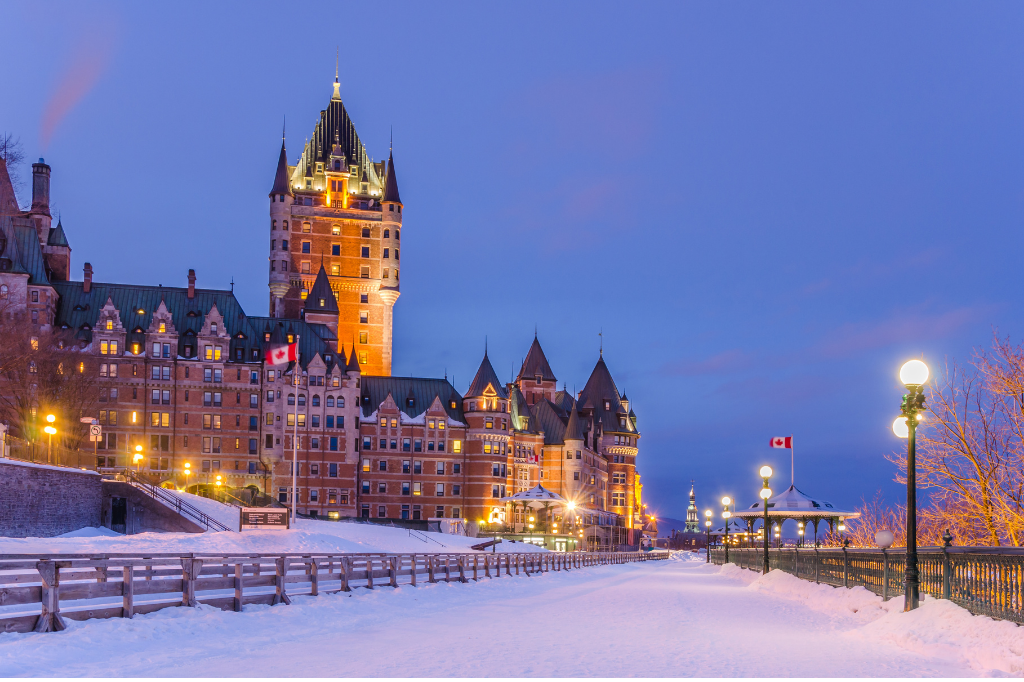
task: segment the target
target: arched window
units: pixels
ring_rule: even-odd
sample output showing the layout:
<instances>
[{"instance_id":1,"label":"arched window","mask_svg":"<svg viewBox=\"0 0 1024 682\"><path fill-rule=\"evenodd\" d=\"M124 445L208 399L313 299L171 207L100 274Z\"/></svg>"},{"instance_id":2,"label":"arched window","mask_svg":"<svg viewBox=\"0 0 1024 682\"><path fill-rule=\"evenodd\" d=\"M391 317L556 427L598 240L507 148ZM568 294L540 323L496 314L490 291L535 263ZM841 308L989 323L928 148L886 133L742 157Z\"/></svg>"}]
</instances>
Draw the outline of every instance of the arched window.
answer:
<instances>
[{"instance_id":1,"label":"arched window","mask_svg":"<svg viewBox=\"0 0 1024 682\"><path fill-rule=\"evenodd\" d=\"M5 284L0 286L0 299L7 299L9 294L9 287Z\"/></svg>"},{"instance_id":2,"label":"arched window","mask_svg":"<svg viewBox=\"0 0 1024 682\"><path fill-rule=\"evenodd\" d=\"M311 399L311 406L314 407L319 407L320 405L320 399L319 395L313 395Z\"/></svg>"},{"instance_id":3,"label":"arched window","mask_svg":"<svg viewBox=\"0 0 1024 682\"><path fill-rule=\"evenodd\" d=\"M287 404L290 405L294 405L295 403L295 395L293 394L289 394L287 400Z\"/></svg>"},{"instance_id":4,"label":"arched window","mask_svg":"<svg viewBox=\"0 0 1024 682\"><path fill-rule=\"evenodd\" d=\"M383 234L383 238L387 239L390 238L390 231L389 229L385 229Z\"/></svg>"},{"instance_id":5,"label":"arched window","mask_svg":"<svg viewBox=\"0 0 1024 682\"><path fill-rule=\"evenodd\" d=\"M334 398L331 396L327 396L326 399L326 407L333 407L334 405Z\"/></svg>"},{"instance_id":6,"label":"arched window","mask_svg":"<svg viewBox=\"0 0 1024 682\"><path fill-rule=\"evenodd\" d=\"M345 402L344 397L340 396L337 399L337 407L342 408L346 407L345 406Z\"/></svg>"},{"instance_id":7,"label":"arched window","mask_svg":"<svg viewBox=\"0 0 1024 682\"><path fill-rule=\"evenodd\" d=\"M301 406L305 406L306 404L306 396L302 394L299 394L298 399L298 405Z\"/></svg>"}]
</instances>

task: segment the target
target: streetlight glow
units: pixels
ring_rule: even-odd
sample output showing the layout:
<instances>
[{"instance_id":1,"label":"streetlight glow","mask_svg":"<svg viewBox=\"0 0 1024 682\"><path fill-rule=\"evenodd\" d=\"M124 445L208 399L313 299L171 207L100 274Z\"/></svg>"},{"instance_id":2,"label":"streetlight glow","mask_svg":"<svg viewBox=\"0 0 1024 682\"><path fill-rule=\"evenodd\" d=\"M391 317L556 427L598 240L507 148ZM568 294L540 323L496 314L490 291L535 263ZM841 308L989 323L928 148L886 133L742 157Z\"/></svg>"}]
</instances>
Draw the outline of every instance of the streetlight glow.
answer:
<instances>
[{"instance_id":1,"label":"streetlight glow","mask_svg":"<svg viewBox=\"0 0 1024 682\"><path fill-rule=\"evenodd\" d=\"M46 417L46 421L52 424L53 423L55 422L55 415L49 413Z\"/></svg>"},{"instance_id":2,"label":"streetlight glow","mask_svg":"<svg viewBox=\"0 0 1024 682\"><path fill-rule=\"evenodd\" d=\"M766 465L761 468L759 473L762 478L770 478L773 474L773 470L770 466Z\"/></svg>"},{"instance_id":3,"label":"streetlight glow","mask_svg":"<svg viewBox=\"0 0 1024 682\"><path fill-rule=\"evenodd\" d=\"M760 496L762 499L767 500L771 497L773 493L772 493L771 489L767 488L763 488L760 492Z\"/></svg>"},{"instance_id":4,"label":"streetlight glow","mask_svg":"<svg viewBox=\"0 0 1024 682\"><path fill-rule=\"evenodd\" d=\"M915 359L907 362L902 366L899 373L900 379L906 386L921 386L926 382L929 376L929 370L927 365L920 360Z\"/></svg>"},{"instance_id":5,"label":"streetlight glow","mask_svg":"<svg viewBox=\"0 0 1024 682\"><path fill-rule=\"evenodd\" d=\"M730 505L732 502L731 498L727 496L724 496L721 501L723 505Z\"/></svg>"},{"instance_id":6,"label":"streetlight glow","mask_svg":"<svg viewBox=\"0 0 1024 682\"><path fill-rule=\"evenodd\" d=\"M55 435L57 431L54 427L50 426L46 426L44 429L44 432L50 435Z\"/></svg>"},{"instance_id":7,"label":"streetlight glow","mask_svg":"<svg viewBox=\"0 0 1024 682\"><path fill-rule=\"evenodd\" d=\"M895 419L892 425L892 430L897 437L905 439L909 437L909 428L907 424L907 419L904 415Z\"/></svg>"}]
</instances>

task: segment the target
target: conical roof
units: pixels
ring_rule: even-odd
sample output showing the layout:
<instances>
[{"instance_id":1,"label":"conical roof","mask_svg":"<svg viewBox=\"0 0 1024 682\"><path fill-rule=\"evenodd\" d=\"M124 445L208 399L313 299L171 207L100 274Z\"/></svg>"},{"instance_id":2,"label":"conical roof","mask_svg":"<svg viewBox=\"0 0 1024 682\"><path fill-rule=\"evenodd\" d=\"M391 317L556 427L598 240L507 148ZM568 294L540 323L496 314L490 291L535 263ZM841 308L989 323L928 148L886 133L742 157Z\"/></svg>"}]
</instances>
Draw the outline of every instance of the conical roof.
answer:
<instances>
[{"instance_id":1,"label":"conical roof","mask_svg":"<svg viewBox=\"0 0 1024 682\"><path fill-rule=\"evenodd\" d=\"M351 372L362 373L358 362L357 353L355 348L355 344L353 344L352 350L347 363L346 367L346 371Z\"/></svg>"},{"instance_id":2,"label":"conical roof","mask_svg":"<svg viewBox=\"0 0 1024 682\"><path fill-rule=\"evenodd\" d=\"M70 247L63 229L60 218L58 220L58 224L55 228L51 228L48 237L48 246L53 246Z\"/></svg>"},{"instance_id":3,"label":"conical roof","mask_svg":"<svg viewBox=\"0 0 1024 682\"><path fill-rule=\"evenodd\" d=\"M502 398L508 397L503 385L497 377L485 350L485 354L478 370L467 392L465 397L472 397L483 396L489 384L496 396Z\"/></svg>"},{"instance_id":4,"label":"conical roof","mask_svg":"<svg viewBox=\"0 0 1024 682\"><path fill-rule=\"evenodd\" d=\"M9 174L5 160L0 157L0 216L6 215L9 216L20 213L17 200Z\"/></svg>"},{"instance_id":5,"label":"conical roof","mask_svg":"<svg viewBox=\"0 0 1024 682\"><path fill-rule=\"evenodd\" d=\"M272 195L278 195L283 194L292 195L289 179L289 174L284 140L283 140L273 186L269 194Z\"/></svg>"},{"instance_id":6,"label":"conical roof","mask_svg":"<svg viewBox=\"0 0 1024 682\"><path fill-rule=\"evenodd\" d=\"M394 167L393 154L389 153L389 157L388 161L384 192L382 202L387 202L402 203L399 193L398 185Z\"/></svg>"},{"instance_id":7,"label":"conical roof","mask_svg":"<svg viewBox=\"0 0 1024 682\"><path fill-rule=\"evenodd\" d=\"M622 430L619 424L619 414L626 416L627 412L623 408L620 401L620 394L610 373L601 355L579 398L579 404L584 407L593 409L595 420L600 419L608 431ZM605 408L605 401L608 401L608 409ZM628 423L626 429L631 428Z\"/></svg>"},{"instance_id":8,"label":"conical roof","mask_svg":"<svg viewBox=\"0 0 1024 682\"><path fill-rule=\"evenodd\" d=\"M541 375L542 380L549 381L557 381L535 334L534 339L524 361L516 381L524 379L534 379L537 375Z\"/></svg>"},{"instance_id":9,"label":"conical roof","mask_svg":"<svg viewBox=\"0 0 1024 682\"><path fill-rule=\"evenodd\" d=\"M564 441L575 440L583 440L583 432L582 423L579 417L576 409L570 409L569 418L564 437Z\"/></svg>"},{"instance_id":10,"label":"conical roof","mask_svg":"<svg viewBox=\"0 0 1024 682\"><path fill-rule=\"evenodd\" d=\"M304 309L307 313L311 312L338 313L339 309L336 298L330 285L329 278L322 263L313 286L308 294L304 305Z\"/></svg>"}]
</instances>

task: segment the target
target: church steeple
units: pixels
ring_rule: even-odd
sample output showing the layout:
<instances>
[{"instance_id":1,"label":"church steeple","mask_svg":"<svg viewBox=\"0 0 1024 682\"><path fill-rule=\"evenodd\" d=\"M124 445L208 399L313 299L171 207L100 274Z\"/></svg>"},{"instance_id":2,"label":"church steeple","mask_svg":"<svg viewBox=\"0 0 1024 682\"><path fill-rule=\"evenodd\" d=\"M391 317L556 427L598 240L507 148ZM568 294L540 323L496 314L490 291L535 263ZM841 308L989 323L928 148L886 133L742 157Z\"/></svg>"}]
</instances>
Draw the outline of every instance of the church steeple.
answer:
<instances>
[{"instance_id":1,"label":"church steeple","mask_svg":"<svg viewBox=\"0 0 1024 682\"><path fill-rule=\"evenodd\" d=\"M686 522L685 527L685 532L690 533L700 533L698 512L695 500L694 483L691 479L691 490L689 496L689 504L687 508Z\"/></svg>"}]
</instances>

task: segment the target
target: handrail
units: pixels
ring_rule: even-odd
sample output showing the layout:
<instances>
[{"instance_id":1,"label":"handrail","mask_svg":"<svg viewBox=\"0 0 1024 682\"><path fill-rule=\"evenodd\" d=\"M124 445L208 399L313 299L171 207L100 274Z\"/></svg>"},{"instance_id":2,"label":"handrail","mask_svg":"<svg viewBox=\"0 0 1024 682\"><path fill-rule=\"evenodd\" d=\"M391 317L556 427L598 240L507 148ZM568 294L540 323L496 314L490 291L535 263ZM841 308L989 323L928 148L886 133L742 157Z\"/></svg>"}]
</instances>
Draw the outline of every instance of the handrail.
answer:
<instances>
[{"instance_id":1,"label":"handrail","mask_svg":"<svg viewBox=\"0 0 1024 682\"><path fill-rule=\"evenodd\" d=\"M205 526L207 530L224 531L231 531L228 527L175 495L164 492L164 489L153 485L143 480L134 472L127 470L127 477L130 485L146 493L158 501L173 508L179 515L187 516L200 525Z\"/></svg>"}]
</instances>

